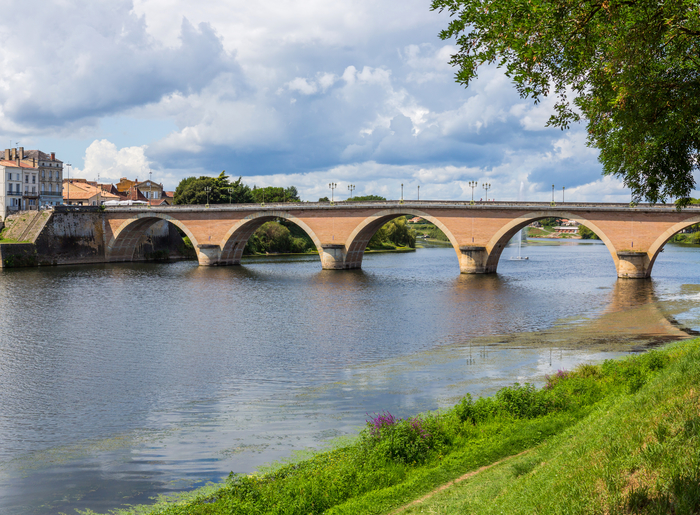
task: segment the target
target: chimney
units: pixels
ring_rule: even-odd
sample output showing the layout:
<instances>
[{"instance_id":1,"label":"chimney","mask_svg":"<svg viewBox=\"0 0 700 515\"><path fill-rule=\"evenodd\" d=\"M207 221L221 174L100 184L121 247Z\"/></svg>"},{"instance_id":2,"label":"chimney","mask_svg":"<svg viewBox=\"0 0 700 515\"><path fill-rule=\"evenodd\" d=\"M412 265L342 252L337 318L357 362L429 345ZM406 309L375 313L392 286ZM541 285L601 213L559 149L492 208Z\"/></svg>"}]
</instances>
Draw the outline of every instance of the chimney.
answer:
<instances>
[{"instance_id":1,"label":"chimney","mask_svg":"<svg viewBox=\"0 0 700 515\"><path fill-rule=\"evenodd\" d=\"M22 159L24 158L24 147L19 147L19 158Z\"/></svg>"},{"instance_id":2,"label":"chimney","mask_svg":"<svg viewBox=\"0 0 700 515\"><path fill-rule=\"evenodd\" d=\"M54 161L55 161L55 152L51 152L51 160Z\"/></svg>"},{"instance_id":3,"label":"chimney","mask_svg":"<svg viewBox=\"0 0 700 515\"><path fill-rule=\"evenodd\" d=\"M11 160L15 160L16 158L16 150L17 149L14 148L10 149L10 158Z\"/></svg>"},{"instance_id":4,"label":"chimney","mask_svg":"<svg viewBox=\"0 0 700 515\"><path fill-rule=\"evenodd\" d=\"M11 158L10 149L5 149L4 154L4 159L9 161Z\"/></svg>"}]
</instances>

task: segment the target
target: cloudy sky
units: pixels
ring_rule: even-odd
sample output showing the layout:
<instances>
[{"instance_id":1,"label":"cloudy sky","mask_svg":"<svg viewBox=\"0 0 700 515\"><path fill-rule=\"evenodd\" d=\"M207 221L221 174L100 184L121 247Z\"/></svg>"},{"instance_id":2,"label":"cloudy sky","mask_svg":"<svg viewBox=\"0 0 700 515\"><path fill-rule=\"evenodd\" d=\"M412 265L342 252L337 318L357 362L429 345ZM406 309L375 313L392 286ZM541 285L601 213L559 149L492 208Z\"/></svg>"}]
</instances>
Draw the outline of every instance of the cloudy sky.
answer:
<instances>
[{"instance_id":1,"label":"cloudy sky","mask_svg":"<svg viewBox=\"0 0 700 515\"><path fill-rule=\"evenodd\" d=\"M211 0L200 2L174 0L4 0L0 28L0 136L3 144L44 150L73 165L73 176L116 181L121 177L146 179L148 174L171 190L186 176L217 175L223 170L251 185L296 185L305 201L329 195L328 182L337 182L336 198L348 197L347 185L356 184L355 194L376 194L398 199L402 182L405 198L415 198L418 187L422 199L470 199L469 180L479 181L476 198L483 197L482 183L489 182L496 200L550 200L552 183L560 200L562 186L566 186L566 200L627 201L630 193L617 181L602 177L596 151L586 147L583 125L566 132L544 128L552 103L536 105L519 98L506 77L497 69L483 68L479 79L467 90L453 81L454 71L447 63L455 47L437 37L448 16L430 11L430 0L258 0Z\"/></svg>"}]
</instances>

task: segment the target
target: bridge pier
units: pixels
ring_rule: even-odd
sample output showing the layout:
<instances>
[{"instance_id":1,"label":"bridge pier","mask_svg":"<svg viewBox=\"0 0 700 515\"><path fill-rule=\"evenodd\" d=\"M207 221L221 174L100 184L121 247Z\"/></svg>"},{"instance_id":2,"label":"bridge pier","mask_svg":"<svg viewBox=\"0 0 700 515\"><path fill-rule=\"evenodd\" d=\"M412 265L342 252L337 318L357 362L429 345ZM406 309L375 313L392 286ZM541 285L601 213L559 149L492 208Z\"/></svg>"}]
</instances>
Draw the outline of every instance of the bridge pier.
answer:
<instances>
[{"instance_id":1,"label":"bridge pier","mask_svg":"<svg viewBox=\"0 0 700 515\"><path fill-rule=\"evenodd\" d=\"M618 278L647 278L649 275L649 267L650 261L646 252L618 251L617 256L618 260L617 265L617 272Z\"/></svg>"},{"instance_id":2,"label":"bridge pier","mask_svg":"<svg viewBox=\"0 0 700 515\"><path fill-rule=\"evenodd\" d=\"M482 274L495 272L495 270L490 270L487 264L489 255L485 246L467 245L469 246L460 246L459 249L460 271L464 274Z\"/></svg>"},{"instance_id":3,"label":"bridge pier","mask_svg":"<svg viewBox=\"0 0 700 515\"><path fill-rule=\"evenodd\" d=\"M346 265L346 257L345 246L342 244L322 244L319 253L323 270L339 270L351 268Z\"/></svg>"},{"instance_id":4,"label":"bridge pier","mask_svg":"<svg viewBox=\"0 0 700 515\"><path fill-rule=\"evenodd\" d=\"M215 266L220 264L221 256L221 250L219 245L211 244L199 244L197 246L198 250L197 254L200 267L201 266Z\"/></svg>"}]
</instances>

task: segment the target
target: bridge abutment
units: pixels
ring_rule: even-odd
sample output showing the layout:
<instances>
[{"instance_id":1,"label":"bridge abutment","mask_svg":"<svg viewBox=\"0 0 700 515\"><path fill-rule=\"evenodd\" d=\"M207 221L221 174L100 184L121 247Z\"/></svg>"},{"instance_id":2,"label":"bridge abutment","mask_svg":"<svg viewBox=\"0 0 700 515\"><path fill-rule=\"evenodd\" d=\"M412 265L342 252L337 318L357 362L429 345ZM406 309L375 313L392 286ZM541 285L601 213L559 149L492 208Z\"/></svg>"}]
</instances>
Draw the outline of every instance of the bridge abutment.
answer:
<instances>
[{"instance_id":1,"label":"bridge abutment","mask_svg":"<svg viewBox=\"0 0 700 515\"><path fill-rule=\"evenodd\" d=\"M646 252L618 251L617 256L618 260L617 265L617 272L618 278L624 278L637 279L649 277L649 269L650 261Z\"/></svg>"}]
</instances>

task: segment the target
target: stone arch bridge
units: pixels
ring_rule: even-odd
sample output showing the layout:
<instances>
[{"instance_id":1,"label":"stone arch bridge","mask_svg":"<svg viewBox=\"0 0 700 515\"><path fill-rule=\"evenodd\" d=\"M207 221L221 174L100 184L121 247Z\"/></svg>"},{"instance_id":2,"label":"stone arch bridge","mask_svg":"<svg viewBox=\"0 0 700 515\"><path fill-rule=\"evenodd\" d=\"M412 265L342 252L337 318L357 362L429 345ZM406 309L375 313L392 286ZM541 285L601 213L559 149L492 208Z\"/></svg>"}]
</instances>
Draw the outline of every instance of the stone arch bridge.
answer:
<instances>
[{"instance_id":1,"label":"stone arch bridge","mask_svg":"<svg viewBox=\"0 0 700 515\"><path fill-rule=\"evenodd\" d=\"M102 211L106 262L132 261L136 242L151 225L161 220L166 220L176 225L189 237L195 248L200 265L239 265L247 239L265 222L278 219L286 219L302 228L315 243L324 269L360 269L367 242L384 223L402 215L418 216L435 224L446 234L455 249L462 273L496 273L502 251L508 242L520 229L537 220L548 217L565 218L579 222L595 232L606 245L616 266L618 277L633 278L649 277L655 260L665 243L676 233L689 226L700 222L700 208L693 207L678 211L672 206L662 206L592 203L569 203L553 205L548 203L500 202L398 201L377 202L293 203L264 205L236 204L232 205L140 207L109 207Z\"/></svg>"}]
</instances>

